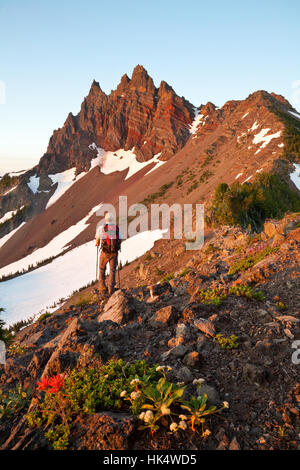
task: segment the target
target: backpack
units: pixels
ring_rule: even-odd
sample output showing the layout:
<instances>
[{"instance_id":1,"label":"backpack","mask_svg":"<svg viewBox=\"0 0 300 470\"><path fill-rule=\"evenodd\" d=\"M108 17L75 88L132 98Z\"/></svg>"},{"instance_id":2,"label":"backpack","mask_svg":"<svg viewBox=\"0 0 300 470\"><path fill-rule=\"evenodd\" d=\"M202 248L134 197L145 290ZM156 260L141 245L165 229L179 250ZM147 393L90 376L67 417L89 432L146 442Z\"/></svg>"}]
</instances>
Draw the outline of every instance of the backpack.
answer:
<instances>
[{"instance_id":1,"label":"backpack","mask_svg":"<svg viewBox=\"0 0 300 470\"><path fill-rule=\"evenodd\" d=\"M102 239L102 244L101 246L103 251L107 253L115 253L119 251L121 244L120 238L119 235L119 227L116 225L111 225L105 224L104 226L105 238Z\"/></svg>"}]
</instances>

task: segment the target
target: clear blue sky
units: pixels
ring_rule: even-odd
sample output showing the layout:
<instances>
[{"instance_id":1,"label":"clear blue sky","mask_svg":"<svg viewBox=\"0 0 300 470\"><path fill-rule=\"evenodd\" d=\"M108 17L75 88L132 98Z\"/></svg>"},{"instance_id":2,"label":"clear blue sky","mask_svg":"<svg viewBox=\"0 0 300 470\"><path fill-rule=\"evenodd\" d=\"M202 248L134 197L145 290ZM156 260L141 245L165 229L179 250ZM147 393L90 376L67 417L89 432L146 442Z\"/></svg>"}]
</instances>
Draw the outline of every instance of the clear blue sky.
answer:
<instances>
[{"instance_id":1,"label":"clear blue sky","mask_svg":"<svg viewBox=\"0 0 300 470\"><path fill-rule=\"evenodd\" d=\"M99 81L101 88L107 93L116 88L123 73L130 75L136 64L144 65L157 87L162 79L167 81L180 96L184 96L196 106L211 101L221 107L228 99L244 99L252 92L262 89L284 95L296 108L300 109L300 47L299 32L300 0L254 0L250 1L230 0L112 0L0 0L0 101L4 81L6 99L5 104L0 104L0 174L9 169L14 170L33 166L44 153L53 130L62 126L69 112L78 113L83 98L87 95L93 79ZM291 86L298 81L298 89ZM293 99L293 92L299 100Z\"/></svg>"}]
</instances>

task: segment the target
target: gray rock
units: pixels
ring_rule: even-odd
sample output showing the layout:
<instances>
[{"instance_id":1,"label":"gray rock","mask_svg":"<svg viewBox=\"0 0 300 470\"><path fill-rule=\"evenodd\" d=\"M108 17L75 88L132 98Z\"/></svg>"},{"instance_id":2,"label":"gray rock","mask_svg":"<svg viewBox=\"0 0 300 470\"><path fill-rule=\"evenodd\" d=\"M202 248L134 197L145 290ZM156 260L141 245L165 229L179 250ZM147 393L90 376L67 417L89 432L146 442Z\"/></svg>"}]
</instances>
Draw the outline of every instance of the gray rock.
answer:
<instances>
[{"instance_id":1,"label":"gray rock","mask_svg":"<svg viewBox=\"0 0 300 470\"><path fill-rule=\"evenodd\" d=\"M189 326L183 323L179 323L177 326L176 331L176 337L182 336L186 338L190 336L191 332Z\"/></svg>"},{"instance_id":2,"label":"gray rock","mask_svg":"<svg viewBox=\"0 0 300 470\"><path fill-rule=\"evenodd\" d=\"M188 367L184 366L177 371L176 376L178 380L178 381L186 383L191 382L193 379L193 375L189 369Z\"/></svg>"},{"instance_id":3,"label":"gray rock","mask_svg":"<svg viewBox=\"0 0 300 470\"><path fill-rule=\"evenodd\" d=\"M110 297L105 306L103 312L98 317L98 322L102 322L108 320L110 320L118 324L122 324L128 322L132 315L131 307L128 296L120 290L118 290Z\"/></svg>"},{"instance_id":4,"label":"gray rock","mask_svg":"<svg viewBox=\"0 0 300 470\"><path fill-rule=\"evenodd\" d=\"M205 348L208 344L208 342L204 335L200 335L197 339L197 345L196 347L198 352L201 353Z\"/></svg>"},{"instance_id":5,"label":"gray rock","mask_svg":"<svg viewBox=\"0 0 300 470\"><path fill-rule=\"evenodd\" d=\"M197 392L199 396L201 396L205 393L207 396L207 402L210 404L215 405L219 403L220 402L220 398L217 390L213 387L206 384L203 385L198 387L197 388Z\"/></svg>"},{"instance_id":6,"label":"gray rock","mask_svg":"<svg viewBox=\"0 0 300 470\"><path fill-rule=\"evenodd\" d=\"M199 353L197 351L193 351L185 355L183 362L187 367L192 368L193 368L199 365L201 357Z\"/></svg>"},{"instance_id":7,"label":"gray rock","mask_svg":"<svg viewBox=\"0 0 300 470\"><path fill-rule=\"evenodd\" d=\"M181 344L177 345L179 346L176 346L170 350L170 355L174 356L179 358L184 356L187 353L188 349L187 347Z\"/></svg>"}]
</instances>

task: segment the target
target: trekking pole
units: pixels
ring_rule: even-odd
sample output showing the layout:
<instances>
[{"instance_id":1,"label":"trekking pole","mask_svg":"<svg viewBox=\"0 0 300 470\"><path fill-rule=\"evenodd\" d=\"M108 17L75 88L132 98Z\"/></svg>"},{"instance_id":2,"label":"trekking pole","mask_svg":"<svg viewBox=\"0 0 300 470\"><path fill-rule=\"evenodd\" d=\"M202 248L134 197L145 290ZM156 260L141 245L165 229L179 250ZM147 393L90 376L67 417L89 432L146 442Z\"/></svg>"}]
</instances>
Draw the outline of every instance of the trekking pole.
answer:
<instances>
[{"instance_id":1,"label":"trekking pole","mask_svg":"<svg viewBox=\"0 0 300 470\"><path fill-rule=\"evenodd\" d=\"M119 289L121 289L120 278L120 264L118 261L118 277Z\"/></svg>"},{"instance_id":2,"label":"trekking pole","mask_svg":"<svg viewBox=\"0 0 300 470\"><path fill-rule=\"evenodd\" d=\"M97 251L96 260L96 282L98 278L98 260L99 248L100 247L96 246Z\"/></svg>"}]
</instances>

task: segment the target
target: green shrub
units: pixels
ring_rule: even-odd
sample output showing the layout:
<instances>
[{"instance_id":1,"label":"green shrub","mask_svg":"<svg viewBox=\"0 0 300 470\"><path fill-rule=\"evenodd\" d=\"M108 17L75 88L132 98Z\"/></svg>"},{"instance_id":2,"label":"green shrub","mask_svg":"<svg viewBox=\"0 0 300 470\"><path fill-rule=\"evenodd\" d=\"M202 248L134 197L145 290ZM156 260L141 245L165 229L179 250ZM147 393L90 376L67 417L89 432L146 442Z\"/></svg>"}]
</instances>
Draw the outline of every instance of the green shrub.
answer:
<instances>
[{"instance_id":1,"label":"green shrub","mask_svg":"<svg viewBox=\"0 0 300 470\"><path fill-rule=\"evenodd\" d=\"M214 226L226 224L231 225L239 225L246 228L250 225L253 230L258 231L262 229L266 218L282 218L287 211L299 212L300 208L300 197L289 186L287 182L276 174L264 173L260 173L255 178L253 183L247 182L243 184L235 181L230 188L226 183L221 183L216 187L212 205L210 208L210 219Z\"/></svg>"},{"instance_id":2,"label":"green shrub","mask_svg":"<svg viewBox=\"0 0 300 470\"><path fill-rule=\"evenodd\" d=\"M10 390L6 395L0 389L0 419L10 418L23 409L28 405L31 393L30 389L28 392L23 391L21 384L18 384L15 390Z\"/></svg>"},{"instance_id":3,"label":"green shrub","mask_svg":"<svg viewBox=\"0 0 300 470\"><path fill-rule=\"evenodd\" d=\"M160 280L161 283L170 281L170 280L174 278L174 273L169 273Z\"/></svg>"},{"instance_id":4,"label":"green shrub","mask_svg":"<svg viewBox=\"0 0 300 470\"><path fill-rule=\"evenodd\" d=\"M3 193L7 191L14 186L15 186L18 181L18 177L17 176L11 177L8 173L4 175L0 181L0 193Z\"/></svg>"},{"instance_id":5,"label":"green shrub","mask_svg":"<svg viewBox=\"0 0 300 470\"><path fill-rule=\"evenodd\" d=\"M175 182L169 182L171 183L167 183L161 186L158 191L147 196L141 203L145 205L146 205L153 202L157 199L164 196L167 191L174 183Z\"/></svg>"},{"instance_id":6,"label":"green shrub","mask_svg":"<svg viewBox=\"0 0 300 470\"><path fill-rule=\"evenodd\" d=\"M19 356L25 354L28 349L28 347L24 346L22 346L18 343L14 343L9 346L8 351L12 356Z\"/></svg>"},{"instance_id":7,"label":"green shrub","mask_svg":"<svg viewBox=\"0 0 300 470\"><path fill-rule=\"evenodd\" d=\"M126 363L121 359L111 359L105 364L94 366L88 368L84 367L73 369L68 377L58 376L51 378L44 377L39 384L39 389L44 391L43 399L37 410L28 414L27 420L29 425L33 427L45 426L48 430L46 434L47 439L52 443L54 449L67 449L72 421L79 415L91 415L100 410L130 411L135 415L139 413L142 406L145 402L145 398L139 393L133 400L133 393L137 392L137 380L145 387L151 384L156 384L162 374L156 370L158 365L149 366L145 361L137 361L132 364ZM131 402L122 398L131 398ZM51 389L56 382L56 387ZM49 385L52 378L51 388Z\"/></svg>"},{"instance_id":8,"label":"green shrub","mask_svg":"<svg viewBox=\"0 0 300 470\"><path fill-rule=\"evenodd\" d=\"M216 340L221 347L222 349L226 349L229 350L238 348L237 336L233 335L230 336L226 338L225 336L221 334L217 334L215 337Z\"/></svg>"},{"instance_id":9,"label":"green shrub","mask_svg":"<svg viewBox=\"0 0 300 470\"><path fill-rule=\"evenodd\" d=\"M195 431L194 425L201 425L203 430L203 424L207 415L212 414L229 406L227 402L223 402L223 407L218 410L214 407L206 408L207 394L197 397L192 396L189 401L182 399L185 388L182 384L175 384L166 380L166 372L172 369L167 366L149 365L144 361L137 361L131 364L125 362L121 359L112 359L107 363L96 366L76 368L70 372L69 376L59 375L52 377L44 377L38 384L38 390L42 391L43 395L36 410L27 415L27 422L30 427L42 427L47 430L45 436L52 444L55 450L65 450L68 446L73 423L77 417L94 414L103 409L125 412L130 412L138 417L141 423L139 429L149 429L153 433L161 426L169 426L170 431L174 432L180 429L187 430L187 423L191 423L191 430ZM187 410L186 416L181 414L180 408ZM193 383L199 383L200 378Z\"/></svg>"},{"instance_id":10,"label":"green shrub","mask_svg":"<svg viewBox=\"0 0 300 470\"><path fill-rule=\"evenodd\" d=\"M39 322L44 320L48 318L53 315L53 314L47 311L45 312L38 317L37 321Z\"/></svg>"},{"instance_id":11,"label":"green shrub","mask_svg":"<svg viewBox=\"0 0 300 470\"><path fill-rule=\"evenodd\" d=\"M265 249L260 252L251 254L245 258L243 258L235 262L230 268L228 272L229 275L232 275L238 272L245 271L251 268L260 261L262 260L270 254L277 252L279 248L277 247L266 247Z\"/></svg>"},{"instance_id":12,"label":"green shrub","mask_svg":"<svg viewBox=\"0 0 300 470\"><path fill-rule=\"evenodd\" d=\"M284 124L285 126L283 133L283 139L284 145L282 157L290 161L294 161L300 163L300 129L299 120L291 115L287 113L276 110L273 110L275 113Z\"/></svg>"},{"instance_id":13,"label":"green shrub","mask_svg":"<svg viewBox=\"0 0 300 470\"><path fill-rule=\"evenodd\" d=\"M221 305L222 301L227 299L228 295L244 296L250 299L255 299L260 301L264 301L264 297L261 291L254 291L250 285L246 284L238 284L238 285L227 287L221 287L213 289L209 289L205 290L203 289L198 291L196 296L199 301L204 304L210 304Z\"/></svg>"}]
</instances>

